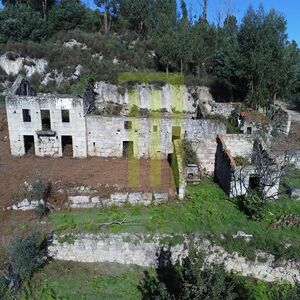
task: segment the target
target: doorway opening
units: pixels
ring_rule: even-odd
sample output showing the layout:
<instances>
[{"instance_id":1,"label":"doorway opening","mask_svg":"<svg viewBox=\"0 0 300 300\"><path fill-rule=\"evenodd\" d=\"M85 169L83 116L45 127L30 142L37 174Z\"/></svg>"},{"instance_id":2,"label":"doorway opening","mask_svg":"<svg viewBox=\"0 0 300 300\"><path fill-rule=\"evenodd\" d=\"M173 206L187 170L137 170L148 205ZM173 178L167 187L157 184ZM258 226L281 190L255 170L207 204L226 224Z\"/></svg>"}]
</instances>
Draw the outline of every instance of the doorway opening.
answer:
<instances>
[{"instance_id":1,"label":"doorway opening","mask_svg":"<svg viewBox=\"0 0 300 300\"><path fill-rule=\"evenodd\" d=\"M132 158L134 156L133 145L133 141L123 141L123 157Z\"/></svg>"},{"instance_id":2,"label":"doorway opening","mask_svg":"<svg viewBox=\"0 0 300 300\"><path fill-rule=\"evenodd\" d=\"M72 136L61 136L62 150L63 157L64 156L68 156L73 157L73 147Z\"/></svg>"},{"instance_id":3,"label":"doorway opening","mask_svg":"<svg viewBox=\"0 0 300 300\"><path fill-rule=\"evenodd\" d=\"M256 175L250 175L249 180L249 188L252 190L258 190L260 186L260 181L258 176Z\"/></svg>"},{"instance_id":4,"label":"doorway opening","mask_svg":"<svg viewBox=\"0 0 300 300\"><path fill-rule=\"evenodd\" d=\"M30 154L34 155L35 153L34 136L32 135L24 135L24 144L25 154Z\"/></svg>"}]
</instances>

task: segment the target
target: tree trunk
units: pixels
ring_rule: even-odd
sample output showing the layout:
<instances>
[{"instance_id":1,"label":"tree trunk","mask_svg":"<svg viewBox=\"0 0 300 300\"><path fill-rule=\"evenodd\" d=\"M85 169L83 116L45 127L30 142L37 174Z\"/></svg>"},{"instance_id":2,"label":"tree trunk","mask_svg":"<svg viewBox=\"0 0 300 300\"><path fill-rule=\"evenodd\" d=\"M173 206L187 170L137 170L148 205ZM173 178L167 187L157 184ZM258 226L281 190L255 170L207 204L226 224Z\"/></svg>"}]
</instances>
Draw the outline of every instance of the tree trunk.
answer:
<instances>
[{"instance_id":1,"label":"tree trunk","mask_svg":"<svg viewBox=\"0 0 300 300\"><path fill-rule=\"evenodd\" d=\"M180 63L180 71L182 75L183 73L183 61L181 58Z\"/></svg>"},{"instance_id":2,"label":"tree trunk","mask_svg":"<svg viewBox=\"0 0 300 300\"><path fill-rule=\"evenodd\" d=\"M207 18L207 1L209 0L203 0L203 9L201 18L204 20L208 19Z\"/></svg>"},{"instance_id":3,"label":"tree trunk","mask_svg":"<svg viewBox=\"0 0 300 300\"><path fill-rule=\"evenodd\" d=\"M106 34L108 31L108 13L106 9L105 8L104 15L104 28Z\"/></svg>"},{"instance_id":4,"label":"tree trunk","mask_svg":"<svg viewBox=\"0 0 300 300\"><path fill-rule=\"evenodd\" d=\"M47 18L47 0L42 0L42 3L43 15L45 21Z\"/></svg>"},{"instance_id":5,"label":"tree trunk","mask_svg":"<svg viewBox=\"0 0 300 300\"><path fill-rule=\"evenodd\" d=\"M196 68L196 74L199 79L200 77L200 65L198 64Z\"/></svg>"}]
</instances>

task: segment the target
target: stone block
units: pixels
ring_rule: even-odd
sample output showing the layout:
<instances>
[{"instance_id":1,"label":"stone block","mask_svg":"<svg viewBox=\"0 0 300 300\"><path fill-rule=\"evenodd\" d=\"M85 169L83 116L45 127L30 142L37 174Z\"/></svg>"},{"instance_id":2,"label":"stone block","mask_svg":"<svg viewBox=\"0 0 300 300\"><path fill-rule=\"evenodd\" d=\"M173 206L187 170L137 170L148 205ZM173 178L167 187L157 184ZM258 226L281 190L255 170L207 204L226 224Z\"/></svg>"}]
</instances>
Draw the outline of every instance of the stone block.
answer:
<instances>
[{"instance_id":1,"label":"stone block","mask_svg":"<svg viewBox=\"0 0 300 300\"><path fill-rule=\"evenodd\" d=\"M142 194L140 193L131 193L128 195L128 199L129 203L133 204L137 204L141 203L142 199Z\"/></svg>"},{"instance_id":2,"label":"stone block","mask_svg":"<svg viewBox=\"0 0 300 300\"><path fill-rule=\"evenodd\" d=\"M113 193L115 194L111 194L110 199L111 197L111 201L117 204L118 203L125 203L128 198L128 193Z\"/></svg>"},{"instance_id":3,"label":"stone block","mask_svg":"<svg viewBox=\"0 0 300 300\"><path fill-rule=\"evenodd\" d=\"M97 197L93 197L91 198L91 202L95 204L99 204L100 202L100 200L99 196L95 196Z\"/></svg>"},{"instance_id":4,"label":"stone block","mask_svg":"<svg viewBox=\"0 0 300 300\"><path fill-rule=\"evenodd\" d=\"M300 189L294 189L291 193L291 198L297 201L300 201Z\"/></svg>"},{"instance_id":5,"label":"stone block","mask_svg":"<svg viewBox=\"0 0 300 300\"><path fill-rule=\"evenodd\" d=\"M71 196L70 195L69 200L72 204L86 204L90 202L90 196Z\"/></svg>"},{"instance_id":6,"label":"stone block","mask_svg":"<svg viewBox=\"0 0 300 300\"><path fill-rule=\"evenodd\" d=\"M153 199L153 194L151 193L143 193L142 195L142 199L143 205L147 206L151 204Z\"/></svg>"},{"instance_id":7,"label":"stone block","mask_svg":"<svg viewBox=\"0 0 300 300\"><path fill-rule=\"evenodd\" d=\"M152 194L154 195L154 200L155 204L159 204L164 203L168 201L168 193L156 193Z\"/></svg>"}]
</instances>

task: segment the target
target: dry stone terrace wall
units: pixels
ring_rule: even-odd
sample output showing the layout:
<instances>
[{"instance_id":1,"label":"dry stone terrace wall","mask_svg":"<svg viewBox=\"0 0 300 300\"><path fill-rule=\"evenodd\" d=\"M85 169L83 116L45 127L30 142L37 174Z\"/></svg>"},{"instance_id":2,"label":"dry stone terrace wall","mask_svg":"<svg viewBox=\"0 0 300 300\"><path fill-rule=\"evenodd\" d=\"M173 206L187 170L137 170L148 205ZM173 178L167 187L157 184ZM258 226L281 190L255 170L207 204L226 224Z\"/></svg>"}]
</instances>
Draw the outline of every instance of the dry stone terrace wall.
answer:
<instances>
[{"instance_id":1,"label":"dry stone terrace wall","mask_svg":"<svg viewBox=\"0 0 300 300\"><path fill-rule=\"evenodd\" d=\"M86 142L86 133L85 118L83 108L83 100L79 98L73 98L41 94L36 97L28 96L22 96L8 95L6 98L6 104L11 151L12 155L19 156L25 154L24 140L23 139L24 135L29 135L34 136L35 152L36 156L62 156L61 136L72 136L73 142L73 151L74 157L87 157ZM42 131L41 110L50 110L51 130L56 134L52 136L37 136L37 131ZM70 123L62 123L61 109L69 110L70 118ZM30 109L31 121L24 123L22 109Z\"/></svg>"},{"instance_id":2,"label":"dry stone terrace wall","mask_svg":"<svg viewBox=\"0 0 300 300\"><path fill-rule=\"evenodd\" d=\"M209 139L215 136L226 132L226 128L224 124L213 120L172 119L133 118L124 117L87 116L88 148L88 156L115 157L122 157L123 153L123 142L128 141L133 141L133 152L135 157L140 158L167 158L168 154L173 153L172 134L174 128L180 128L180 138L185 138L191 140ZM130 122L130 129L125 128L125 122Z\"/></svg>"},{"instance_id":3,"label":"dry stone terrace wall","mask_svg":"<svg viewBox=\"0 0 300 300\"><path fill-rule=\"evenodd\" d=\"M120 193L114 193L109 196L105 197L97 196L90 196L86 195L80 196L70 196L66 205L72 208L98 208L110 206L114 205L119 207L123 206L127 203L134 205L141 205L148 206L152 204L157 205L168 202L169 198L168 193L149 192L147 193L138 192L124 193L118 192Z\"/></svg>"},{"instance_id":4,"label":"dry stone terrace wall","mask_svg":"<svg viewBox=\"0 0 300 300\"><path fill-rule=\"evenodd\" d=\"M180 261L188 255L188 250L190 243L189 237L182 235L175 236L164 234L166 235L133 234L125 233L123 234L82 234L74 236L65 237L67 238L55 236L52 245L49 246L49 255L56 259L60 260L84 262L108 262L124 264L133 264L145 267L156 266L158 256L162 250L171 252L171 260L173 263L178 260ZM274 256L263 252L258 252L255 261L250 261L246 258L241 256L237 253L230 254L221 247L213 245L207 240L195 237L194 241L197 248L204 253L206 263L224 264L224 268L229 271L239 272L242 276L248 276L270 282L277 281L288 281L292 283L296 280L300 280L300 262L292 261L275 262ZM174 238L179 242L169 247L168 244Z\"/></svg>"}]
</instances>

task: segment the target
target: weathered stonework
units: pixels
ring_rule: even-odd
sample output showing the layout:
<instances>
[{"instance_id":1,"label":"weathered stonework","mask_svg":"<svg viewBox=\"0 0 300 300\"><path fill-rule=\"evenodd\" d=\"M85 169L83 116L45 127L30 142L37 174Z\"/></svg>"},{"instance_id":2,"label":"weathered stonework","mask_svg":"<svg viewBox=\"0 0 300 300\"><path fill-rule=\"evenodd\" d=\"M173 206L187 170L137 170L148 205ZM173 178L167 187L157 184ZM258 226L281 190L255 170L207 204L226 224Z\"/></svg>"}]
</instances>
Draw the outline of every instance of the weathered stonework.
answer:
<instances>
[{"instance_id":1,"label":"weathered stonework","mask_svg":"<svg viewBox=\"0 0 300 300\"><path fill-rule=\"evenodd\" d=\"M143 118L115 116L111 117L87 114L94 105L88 97L80 98L74 98L55 95L41 94L33 96L15 94L18 89L17 85L6 97L6 103L11 151L12 155L20 156L25 154L25 137L29 136L34 140L35 156L49 156L58 157L63 156L63 137L72 138L72 152L74 157L86 157L90 156L109 157L123 157L126 144L132 144L132 155L136 158L149 158L166 159L169 154L173 153L173 146L172 141L174 137L195 140L205 139L214 137L218 134L224 134L226 130L224 123L212 120L196 120L189 118L183 119L180 115L175 118ZM51 127L43 131L42 124L42 110L49 110ZM63 122L62 110L67 110L69 114L69 122ZM25 93L31 87L25 85L23 89ZM29 120L24 120L24 109L27 116ZM21 82L19 77L15 84Z\"/></svg>"},{"instance_id":2,"label":"weathered stonework","mask_svg":"<svg viewBox=\"0 0 300 300\"><path fill-rule=\"evenodd\" d=\"M244 160L242 165L237 165L234 157L230 149L225 142L223 136L217 136L217 145L215 167L215 178L228 196L233 197L244 195L248 193L249 188L253 188L250 181L251 178L257 178L257 188L259 188L264 198L271 198L278 199L278 193L280 180L279 171L279 164L275 157L273 157L266 151L263 148L259 140L255 140L253 146L252 151L248 157L241 156ZM269 167L264 166L262 165L269 164Z\"/></svg>"},{"instance_id":3,"label":"weathered stonework","mask_svg":"<svg viewBox=\"0 0 300 300\"><path fill-rule=\"evenodd\" d=\"M52 244L49 248L49 255L55 259L62 260L84 262L108 262L124 264L133 264L145 267L157 265L159 256L162 251L171 252L171 262L180 261L188 255L188 250L190 243L189 236L181 235L183 242L169 247L167 240L172 240L173 236L168 234L162 235L136 234L123 233L125 234L84 234L72 236L69 242L63 242L64 238L55 236ZM263 252L257 252L255 261L251 261L235 252L231 254L225 251L223 247L212 245L208 240L204 239L196 238L194 242L197 248L204 253L205 261L208 263L223 264L225 269L229 271L239 272L243 276L247 276L270 282L277 281L287 281L293 284L296 280L300 280L300 263L295 261L284 261L279 264L275 262L274 256Z\"/></svg>"},{"instance_id":4,"label":"weathered stonework","mask_svg":"<svg viewBox=\"0 0 300 300\"><path fill-rule=\"evenodd\" d=\"M48 156L57 157L62 156L62 136L72 136L73 142L73 157L87 157L85 116L83 103L83 99L42 94L36 97L30 96L22 96L8 95L6 98L6 106L11 150L11 155L20 156L25 154L25 150L23 136L34 136L35 155L40 156ZM42 131L41 114L41 110L50 110L51 130L54 136L40 135L37 132ZM70 123L63 123L61 113L62 109L69 110L70 116ZM22 109L29 109L31 116L31 122L23 122Z\"/></svg>"},{"instance_id":5,"label":"weathered stonework","mask_svg":"<svg viewBox=\"0 0 300 300\"><path fill-rule=\"evenodd\" d=\"M110 206L114 205L120 207L126 205L124 204L141 205L148 206L152 204L157 205L168 202L169 198L168 193L158 192L154 192L152 193L148 192L142 193L144 192L136 192L124 193L120 192L118 193L114 193L106 197L98 196L91 196L87 195L81 196L70 196L66 205L72 208L98 208Z\"/></svg>"}]
</instances>

